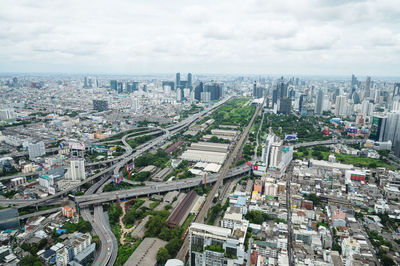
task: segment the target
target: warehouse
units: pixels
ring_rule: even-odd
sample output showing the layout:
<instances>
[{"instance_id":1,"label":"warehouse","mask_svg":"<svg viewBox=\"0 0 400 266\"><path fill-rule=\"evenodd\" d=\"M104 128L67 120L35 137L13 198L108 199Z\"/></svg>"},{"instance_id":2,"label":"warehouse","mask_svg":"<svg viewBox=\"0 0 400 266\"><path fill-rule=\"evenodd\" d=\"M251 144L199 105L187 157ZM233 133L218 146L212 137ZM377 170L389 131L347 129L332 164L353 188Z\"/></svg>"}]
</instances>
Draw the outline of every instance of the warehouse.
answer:
<instances>
[{"instance_id":1,"label":"warehouse","mask_svg":"<svg viewBox=\"0 0 400 266\"><path fill-rule=\"evenodd\" d=\"M212 129L211 132L214 135L228 136L232 136L234 137L238 135L239 131L231 130L216 129Z\"/></svg>"},{"instance_id":2,"label":"warehouse","mask_svg":"<svg viewBox=\"0 0 400 266\"><path fill-rule=\"evenodd\" d=\"M207 134L203 136L202 139L206 141L209 141L212 137L216 137L220 139L229 140L227 141L232 141L236 138L233 136L217 135L215 135Z\"/></svg>"},{"instance_id":3,"label":"warehouse","mask_svg":"<svg viewBox=\"0 0 400 266\"><path fill-rule=\"evenodd\" d=\"M199 196L197 200L193 206L193 207L190 212L190 215L197 215L199 211L203 205L204 201L205 201L205 197L203 196Z\"/></svg>"},{"instance_id":4,"label":"warehouse","mask_svg":"<svg viewBox=\"0 0 400 266\"><path fill-rule=\"evenodd\" d=\"M187 193L185 197L179 205L180 206L177 206L169 217L167 221L170 228L176 227L177 225L181 226L187 217L191 208L192 204L196 201L197 195L193 190L188 193Z\"/></svg>"},{"instance_id":5,"label":"warehouse","mask_svg":"<svg viewBox=\"0 0 400 266\"><path fill-rule=\"evenodd\" d=\"M228 151L229 145L227 144L216 143L204 142L199 142L197 143L192 143L189 149L190 150L211 151L209 152L226 152Z\"/></svg>"},{"instance_id":6,"label":"warehouse","mask_svg":"<svg viewBox=\"0 0 400 266\"><path fill-rule=\"evenodd\" d=\"M197 150L187 150L181 155L181 159L189 161L204 162L220 164L223 164L227 156L227 154L226 153L216 152L212 152Z\"/></svg>"}]
</instances>

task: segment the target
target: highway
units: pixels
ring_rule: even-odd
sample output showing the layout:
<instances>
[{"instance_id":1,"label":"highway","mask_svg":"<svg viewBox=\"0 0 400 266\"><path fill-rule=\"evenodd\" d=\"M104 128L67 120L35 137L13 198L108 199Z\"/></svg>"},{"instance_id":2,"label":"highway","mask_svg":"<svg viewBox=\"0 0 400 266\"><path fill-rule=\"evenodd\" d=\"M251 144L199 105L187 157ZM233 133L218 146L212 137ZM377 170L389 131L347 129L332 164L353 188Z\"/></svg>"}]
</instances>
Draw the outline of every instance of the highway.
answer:
<instances>
[{"instance_id":1,"label":"highway","mask_svg":"<svg viewBox=\"0 0 400 266\"><path fill-rule=\"evenodd\" d=\"M217 179L210 192L207 197L203 206L196 217L194 222L199 223L204 223L204 218L207 213L220 186L227 174L230 166L232 165L232 163L236 158L244 143L253 124L255 119L258 114L264 103L259 105L258 105L249 123L243 132L233 151L230 155L228 159L225 163L221 171L220 175L216 177ZM189 243L189 239L190 238L186 237L182 246L178 253L176 258L186 262L186 256L188 252ZM207 178L207 183L210 183L210 178Z\"/></svg>"}]
</instances>

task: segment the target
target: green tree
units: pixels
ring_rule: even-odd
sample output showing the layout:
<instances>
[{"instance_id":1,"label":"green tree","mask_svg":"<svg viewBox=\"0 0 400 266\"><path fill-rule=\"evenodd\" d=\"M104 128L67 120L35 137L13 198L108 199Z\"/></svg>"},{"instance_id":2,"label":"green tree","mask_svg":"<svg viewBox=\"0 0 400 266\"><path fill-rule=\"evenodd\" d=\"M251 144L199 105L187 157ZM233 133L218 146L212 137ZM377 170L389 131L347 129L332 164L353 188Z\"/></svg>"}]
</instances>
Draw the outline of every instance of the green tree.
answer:
<instances>
[{"instance_id":1,"label":"green tree","mask_svg":"<svg viewBox=\"0 0 400 266\"><path fill-rule=\"evenodd\" d=\"M172 238L165 247L168 251L169 254L174 258L180 249L183 243L183 240L180 238Z\"/></svg>"},{"instance_id":2,"label":"green tree","mask_svg":"<svg viewBox=\"0 0 400 266\"><path fill-rule=\"evenodd\" d=\"M170 256L167 249L163 247L161 247L158 251L156 257L158 263L163 265L164 264L168 261L169 258L170 260Z\"/></svg>"}]
</instances>

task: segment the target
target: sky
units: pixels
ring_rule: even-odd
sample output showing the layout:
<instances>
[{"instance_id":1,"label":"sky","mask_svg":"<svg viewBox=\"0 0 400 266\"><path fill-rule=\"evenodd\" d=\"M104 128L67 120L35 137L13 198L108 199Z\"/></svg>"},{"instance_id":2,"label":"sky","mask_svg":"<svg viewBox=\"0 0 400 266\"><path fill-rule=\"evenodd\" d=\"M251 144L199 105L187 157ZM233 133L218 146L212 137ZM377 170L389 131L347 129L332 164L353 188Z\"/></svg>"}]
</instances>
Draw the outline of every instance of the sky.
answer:
<instances>
[{"instance_id":1,"label":"sky","mask_svg":"<svg viewBox=\"0 0 400 266\"><path fill-rule=\"evenodd\" d=\"M94 0L0 0L0 72L55 72L78 73L162 73L184 72L201 73L240 74L345 75L400 76L400 0L254 0L211 0L191 1L161 0Z\"/></svg>"}]
</instances>

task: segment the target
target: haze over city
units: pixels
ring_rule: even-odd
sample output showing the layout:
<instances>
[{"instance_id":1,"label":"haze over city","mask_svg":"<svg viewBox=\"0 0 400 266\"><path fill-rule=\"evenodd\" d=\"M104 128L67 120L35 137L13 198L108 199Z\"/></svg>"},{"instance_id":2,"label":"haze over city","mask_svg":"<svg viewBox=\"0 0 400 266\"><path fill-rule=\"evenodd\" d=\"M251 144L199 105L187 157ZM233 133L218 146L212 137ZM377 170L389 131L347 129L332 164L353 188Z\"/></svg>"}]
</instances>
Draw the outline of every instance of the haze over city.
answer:
<instances>
[{"instance_id":1,"label":"haze over city","mask_svg":"<svg viewBox=\"0 0 400 266\"><path fill-rule=\"evenodd\" d=\"M258 0L244 1L112 1L33 1L29 0L19 1L6 0L1 2L0 22L0 71L5 72L130 73L173 73L185 69L198 73L244 74L347 75L354 73L365 76L398 76L400 67L400 39L399 18L400 8L397 0L375 1L371 0L341 1L329 0L263 1Z\"/></svg>"}]
</instances>

